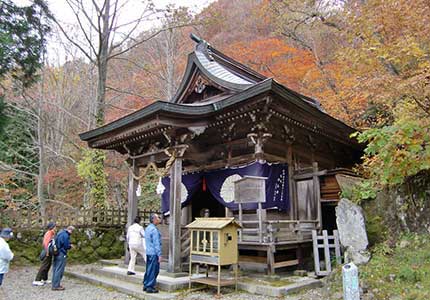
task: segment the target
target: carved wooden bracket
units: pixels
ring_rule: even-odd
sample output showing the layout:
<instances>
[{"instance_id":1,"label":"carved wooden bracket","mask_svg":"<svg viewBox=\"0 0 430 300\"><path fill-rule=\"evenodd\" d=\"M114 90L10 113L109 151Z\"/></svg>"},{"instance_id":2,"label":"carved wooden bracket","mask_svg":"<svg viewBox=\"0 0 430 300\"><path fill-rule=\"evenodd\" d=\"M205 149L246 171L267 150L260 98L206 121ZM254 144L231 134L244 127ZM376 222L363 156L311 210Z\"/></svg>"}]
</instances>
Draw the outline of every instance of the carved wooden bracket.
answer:
<instances>
[{"instance_id":1,"label":"carved wooden bracket","mask_svg":"<svg viewBox=\"0 0 430 300\"><path fill-rule=\"evenodd\" d=\"M317 147L317 143L315 139L309 134L307 135L308 141L308 143L312 149L316 149Z\"/></svg>"},{"instance_id":2,"label":"carved wooden bracket","mask_svg":"<svg viewBox=\"0 0 430 300\"><path fill-rule=\"evenodd\" d=\"M283 126L284 130L284 137L287 144L292 144L295 140L296 139L294 134L294 130L293 128L286 125Z\"/></svg>"},{"instance_id":3,"label":"carved wooden bracket","mask_svg":"<svg viewBox=\"0 0 430 300\"><path fill-rule=\"evenodd\" d=\"M196 93L201 94L204 90L208 84L207 80L203 78L200 76L199 75L196 81L195 80L194 90Z\"/></svg>"},{"instance_id":4,"label":"carved wooden bracket","mask_svg":"<svg viewBox=\"0 0 430 300\"><path fill-rule=\"evenodd\" d=\"M249 133L247 136L255 146L255 155L257 160L262 161L264 160L264 154L263 147L265 142L273 135L269 133L265 133L260 131L261 132L255 133Z\"/></svg>"}]
</instances>

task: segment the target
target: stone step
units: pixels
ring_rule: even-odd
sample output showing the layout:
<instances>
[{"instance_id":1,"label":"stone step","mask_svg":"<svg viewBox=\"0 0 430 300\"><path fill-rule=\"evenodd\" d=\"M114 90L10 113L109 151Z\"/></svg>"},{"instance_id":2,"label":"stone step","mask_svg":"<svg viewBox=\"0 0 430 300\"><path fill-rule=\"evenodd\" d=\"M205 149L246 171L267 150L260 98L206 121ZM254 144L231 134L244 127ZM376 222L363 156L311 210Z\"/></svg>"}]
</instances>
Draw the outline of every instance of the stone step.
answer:
<instances>
[{"instance_id":1,"label":"stone step","mask_svg":"<svg viewBox=\"0 0 430 300\"><path fill-rule=\"evenodd\" d=\"M305 278L307 279L300 280L296 282L287 284L288 285L278 287L269 285L264 285L248 282L244 282L238 279L238 289L249 292L249 293L262 295L274 297L282 297L286 295L289 295L301 292L306 290L315 288L322 287L322 282L319 280L311 278Z\"/></svg>"},{"instance_id":2,"label":"stone step","mask_svg":"<svg viewBox=\"0 0 430 300\"><path fill-rule=\"evenodd\" d=\"M122 259L102 259L100 261L99 259L99 263L102 265L107 266L116 266L124 263L124 260Z\"/></svg>"},{"instance_id":3,"label":"stone step","mask_svg":"<svg viewBox=\"0 0 430 300\"><path fill-rule=\"evenodd\" d=\"M147 297L139 299L173 299L176 297L168 298L159 298L162 297L168 297L175 294L171 293L176 290L181 290L188 289L188 274L178 277L165 275L170 274L162 270L157 278L158 288L164 292L154 296L155 298L147 298L153 296L142 292L142 284L144 273L144 268L140 266L136 268L136 275L126 275L128 269L121 263L118 265L111 263L103 266L89 269L83 272L67 272L72 276L94 283L99 284L113 288L130 295L137 297ZM257 276L245 276L238 279L238 289L251 293L275 297L281 297L302 291L308 289L316 288L322 286L321 281L311 277L291 276L280 280L277 284L273 285L261 282L261 278L265 275ZM204 285L193 283L192 288L201 289ZM231 272L223 273L223 277L231 277ZM205 275L201 273L198 275L194 274L193 277L204 277ZM279 286L283 279L287 279L284 286Z\"/></svg>"},{"instance_id":4,"label":"stone step","mask_svg":"<svg viewBox=\"0 0 430 300\"><path fill-rule=\"evenodd\" d=\"M127 269L123 267L117 266L105 266L101 268L95 268L90 271L97 275L101 276L114 278L125 282L129 282L134 284L138 284L142 285L144 274L145 273L137 270L135 275L127 275ZM161 271L160 274L157 278L158 289L169 292L182 289L188 288L189 278L188 276L178 277L172 277L164 275ZM199 275L199 277L203 277L205 275ZM197 275L192 276L196 277Z\"/></svg>"},{"instance_id":5,"label":"stone step","mask_svg":"<svg viewBox=\"0 0 430 300\"><path fill-rule=\"evenodd\" d=\"M124 262L124 258L120 258L122 259L100 259L99 262L101 265L108 266L119 266L125 268L129 267ZM166 273L166 276L170 276L175 277L187 276L188 272L176 273L172 275L166 271L168 266L168 262L164 260L160 263L160 273ZM141 272L145 272L145 268L144 261L140 259L136 262L135 269ZM188 270L189 265L188 262L183 262L182 265L182 270Z\"/></svg>"},{"instance_id":6,"label":"stone step","mask_svg":"<svg viewBox=\"0 0 430 300\"><path fill-rule=\"evenodd\" d=\"M167 262L162 262L160 265L160 275L162 275L170 277L175 277L173 278L180 277L187 277L189 273L185 272L175 273L171 273L167 272ZM144 265L140 265L136 264L135 267L135 269L136 271L144 273L146 269ZM127 270L128 266L129 265L124 264L124 262L122 261L116 265Z\"/></svg>"},{"instance_id":7,"label":"stone step","mask_svg":"<svg viewBox=\"0 0 430 300\"><path fill-rule=\"evenodd\" d=\"M150 294L143 292L142 287L142 283L138 284L126 281L116 279L116 278L107 277L92 273L86 273L70 271L66 271L65 275L85 281L94 284L100 285L105 287L114 289L125 294L132 296L139 299L152 300L164 300L177 299L180 295L177 293L170 293L161 291L156 294Z\"/></svg>"}]
</instances>

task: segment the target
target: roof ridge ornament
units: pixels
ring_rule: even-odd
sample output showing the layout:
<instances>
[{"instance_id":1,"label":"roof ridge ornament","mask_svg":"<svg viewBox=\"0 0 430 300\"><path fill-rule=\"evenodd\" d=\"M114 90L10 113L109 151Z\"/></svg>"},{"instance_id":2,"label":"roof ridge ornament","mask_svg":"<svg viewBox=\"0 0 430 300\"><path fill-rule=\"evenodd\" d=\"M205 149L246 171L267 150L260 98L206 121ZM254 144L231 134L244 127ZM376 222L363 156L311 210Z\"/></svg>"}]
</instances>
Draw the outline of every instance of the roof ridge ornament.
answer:
<instances>
[{"instance_id":1,"label":"roof ridge ornament","mask_svg":"<svg viewBox=\"0 0 430 300\"><path fill-rule=\"evenodd\" d=\"M205 40L192 33L190 33L190 37L193 41L197 43L196 47L196 51L199 51L206 55L207 57L210 61L214 61L214 60L211 49L210 44Z\"/></svg>"},{"instance_id":2,"label":"roof ridge ornament","mask_svg":"<svg viewBox=\"0 0 430 300\"><path fill-rule=\"evenodd\" d=\"M198 44L202 42L203 40L204 42L204 40L193 33L190 33L190 38Z\"/></svg>"}]
</instances>

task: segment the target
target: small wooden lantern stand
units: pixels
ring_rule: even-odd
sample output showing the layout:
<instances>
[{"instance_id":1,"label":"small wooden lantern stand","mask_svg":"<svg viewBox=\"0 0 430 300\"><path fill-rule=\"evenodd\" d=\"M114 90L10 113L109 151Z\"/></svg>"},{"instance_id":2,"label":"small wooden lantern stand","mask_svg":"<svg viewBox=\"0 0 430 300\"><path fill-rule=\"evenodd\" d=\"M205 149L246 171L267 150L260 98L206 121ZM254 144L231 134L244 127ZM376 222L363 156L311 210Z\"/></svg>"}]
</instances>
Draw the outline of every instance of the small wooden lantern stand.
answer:
<instances>
[{"instance_id":1,"label":"small wooden lantern stand","mask_svg":"<svg viewBox=\"0 0 430 300\"><path fill-rule=\"evenodd\" d=\"M237 291L238 263L238 250L237 229L241 226L234 221L234 218L198 218L193 222L185 226L190 230L191 242L189 273L189 288L191 288L191 283L196 282L217 287L217 294L219 295L221 286L235 285ZM206 277L200 278L192 278L192 266L194 263L218 266L217 278L209 276L208 267L206 270ZM221 266L233 265L235 276L234 280L221 279Z\"/></svg>"}]
</instances>

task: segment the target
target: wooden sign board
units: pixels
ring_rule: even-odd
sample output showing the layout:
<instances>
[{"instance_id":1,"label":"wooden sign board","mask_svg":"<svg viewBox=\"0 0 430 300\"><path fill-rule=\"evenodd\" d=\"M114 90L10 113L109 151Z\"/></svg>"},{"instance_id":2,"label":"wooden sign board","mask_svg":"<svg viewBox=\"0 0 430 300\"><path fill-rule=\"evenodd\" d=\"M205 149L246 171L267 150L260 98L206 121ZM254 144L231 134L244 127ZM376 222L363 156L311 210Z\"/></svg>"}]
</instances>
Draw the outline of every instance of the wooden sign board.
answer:
<instances>
[{"instance_id":1,"label":"wooden sign board","mask_svg":"<svg viewBox=\"0 0 430 300\"><path fill-rule=\"evenodd\" d=\"M244 176L242 179L235 181L235 203L265 203L266 199L265 180L266 182L267 177L248 176Z\"/></svg>"}]
</instances>

